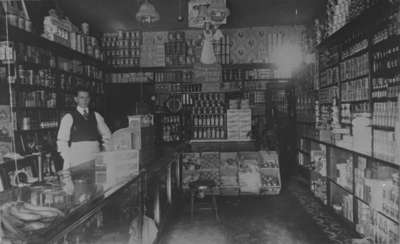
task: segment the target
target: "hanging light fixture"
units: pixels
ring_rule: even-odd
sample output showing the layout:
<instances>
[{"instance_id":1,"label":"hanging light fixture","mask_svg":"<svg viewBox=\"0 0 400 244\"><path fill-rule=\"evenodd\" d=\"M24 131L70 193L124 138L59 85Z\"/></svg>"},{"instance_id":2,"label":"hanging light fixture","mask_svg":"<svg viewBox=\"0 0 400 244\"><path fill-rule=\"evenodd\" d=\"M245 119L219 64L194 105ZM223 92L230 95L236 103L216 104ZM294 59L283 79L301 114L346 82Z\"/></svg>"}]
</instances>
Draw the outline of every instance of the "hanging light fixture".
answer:
<instances>
[{"instance_id":1,"label":"hanging light fixture","mask_svg":"<svg viewBox=\"0 0 400 244\"><path fill-rule=\"evenodd\" d=\"M160 19L160 15L159 14L153 5L148 0L144 0L140 6L136 16L137 21L141 22L142 23L152 23L157 21Z\"/></svg>"}]
</instances>

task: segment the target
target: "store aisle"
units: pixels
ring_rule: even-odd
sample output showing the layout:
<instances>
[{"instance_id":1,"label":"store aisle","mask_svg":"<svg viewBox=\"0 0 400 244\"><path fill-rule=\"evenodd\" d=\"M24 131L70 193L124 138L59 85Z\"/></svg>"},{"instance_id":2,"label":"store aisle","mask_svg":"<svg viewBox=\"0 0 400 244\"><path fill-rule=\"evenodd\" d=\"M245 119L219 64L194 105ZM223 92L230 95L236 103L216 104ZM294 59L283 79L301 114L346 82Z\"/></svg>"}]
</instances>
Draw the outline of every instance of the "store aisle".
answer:
<instances>
[{"instance_id":1,"label":"store aisle","mask_svg":"<svg viewBox=\"0 0 400 244\"><path fill-rule=\"evenodd\" d=\"M161 239L161 244L236 244L303 244L340 243L352 236L350 232L342 228L340 224L324 212L323 208L318 208L319 203L300 188L292 185L278 196L269 196L261 198L253 197L244 197L238 198L230 197L220 198L219 203L221 222L217 222L212 213L205 211L198 212L191 222L188 210L185 210L174 222L169 225ZM323 218L327 218L328 222L324 222ZM303 200L308 197L306 201Z\"/></svg>"}]
</instances>

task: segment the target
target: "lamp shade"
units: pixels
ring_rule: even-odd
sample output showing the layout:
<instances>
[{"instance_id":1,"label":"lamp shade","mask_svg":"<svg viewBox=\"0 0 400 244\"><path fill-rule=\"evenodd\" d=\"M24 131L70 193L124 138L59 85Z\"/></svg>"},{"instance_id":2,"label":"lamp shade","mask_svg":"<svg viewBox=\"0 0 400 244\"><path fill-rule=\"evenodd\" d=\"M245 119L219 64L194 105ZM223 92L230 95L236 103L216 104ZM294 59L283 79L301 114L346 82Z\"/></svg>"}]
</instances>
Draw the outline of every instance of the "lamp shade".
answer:
<instances>
[{"instance_id":1,"label":"lamp shade","mask_svg":"<svg viewBox=\"0 0 400 244\"><path fill-rule=\"evenodd\" d=\"M140 6L136 16L137 21L144 23L152 23L158 21L160 18L159 14L153 5L147 0L145 0Z\"/></svg>"}]
</instances>

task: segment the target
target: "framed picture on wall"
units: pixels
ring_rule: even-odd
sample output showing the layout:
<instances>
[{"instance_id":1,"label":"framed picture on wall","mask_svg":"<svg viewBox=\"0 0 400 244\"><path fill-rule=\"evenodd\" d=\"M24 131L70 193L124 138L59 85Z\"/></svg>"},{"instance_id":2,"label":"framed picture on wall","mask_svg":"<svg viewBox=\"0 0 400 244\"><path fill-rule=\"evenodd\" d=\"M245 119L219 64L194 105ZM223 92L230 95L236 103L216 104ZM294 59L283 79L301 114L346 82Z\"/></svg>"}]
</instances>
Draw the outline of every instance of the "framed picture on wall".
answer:
<instances>
[{"instance_id":1,"label":"framed picture on wall","mask_svg":"<svg viewBox=\"0 0 400 244\"><path fill-rule=\"evenodd\" d=\"M229 15L229 11L226 7L226 0L190 0L188 4L188 26L194 28L203 28L205 22L210 22L215 25L221 25L227 23L227 15Z\"/></svg>"}]
</instances>

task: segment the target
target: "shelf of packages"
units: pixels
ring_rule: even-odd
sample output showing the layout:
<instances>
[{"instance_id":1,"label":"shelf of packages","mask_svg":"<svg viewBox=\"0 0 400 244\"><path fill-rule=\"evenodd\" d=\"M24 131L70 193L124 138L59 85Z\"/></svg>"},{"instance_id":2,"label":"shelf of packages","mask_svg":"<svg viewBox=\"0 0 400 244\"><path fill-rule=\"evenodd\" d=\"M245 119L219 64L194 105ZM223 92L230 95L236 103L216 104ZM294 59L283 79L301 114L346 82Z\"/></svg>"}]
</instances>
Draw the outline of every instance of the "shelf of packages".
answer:
<instances>
[{"instance_id":1,"label":"shelf of packages","mask_svg":"<svg viewBox=\"0 0 400 244\"><path fill-rule=\"evenodd\" d=\"M332 64L326 65L325 67L321 67L319 70L319 74L320 74L328 70L336 67L339 66L340 63L339 60L338 61Z\"/></svg>"},{"instance_id":2,"label":"shelf of packages","mask_svg":"<svg viewBox=\"0 0 400 244\"><path fill-rule=\"evenodd\" d=\"M194 140L205 139L205 140L212 139L225 139L226 137L226 132L224 128L223 127L215 126L204 126L198 127L194 126L193 129L193 138Z\"/></svg>"},{"instance_id":3,"label":"shelf of packages","mask_svg":"<svg viewBox=\"0 0 400 244\"><path fill-rule=\"evenodd\" d=\"M341 103L365 103L370 102L370 99L361 99L357 100L341 100Z\"/></svg>"},{"instance_id":4,"label":"shelf of packages","mask_svg":"<svg viewBox=\"0 0 400 244\"><path fill-rule=\"evenodd\" d=\"M102 78L99 76L90 76L87 74L76 73L71 71L59 70L55 71L61 74L70 75L68 76L73 76L86 80L90 80L98 82L103 82L103 78Z\"/></svg>"},{"instance_id":5,"label":"shelf of packages","mask_svg":"<svg viewBox=\"0 0 400 244\"><path fill-rule=\"evenodd\" d=\"M18 73L19 68L20 69L24 71L28 71L32 70L35 71L39 71L43 70L45 71L49 71L55 75L58 74L65 74L82 78L82 79L91 80L96 80L100 82L102 82L101 74L95 75L96 74L91 75L84 71L80 73L77 72L64 70L60 68L58 68L54 65L43 64L30 62L22 61L18 61L17 59L16 63L11 66L10 67L11 70L15 69Z\"/></svg>"},{"instance_id":6,"label":"shelf of packages","mask_svg":"<svg viewBox=\"0 0 400 244\"><path fill-rule=\"evenodd\" d=\"M308 140L331 147L335 148L352 153L353 153L359 156L367 158L374 161L390 165L394 167L399 167L397 166L399 165L394 162L389 161L379 158L375 157L371 155L367 155L367 154L355 151L352 150L347 148L341 147L337 145L323 141L320 140L316 138L312 138L307 136L302 136L302 138Z\"/></svg>"},{"instance_id":7,"label":"shelf of packages","mask_svg":"<svg viewBox=\"0 0 400 244\"><path fill-rule=\"evenodd\" d=\"M376 130L391 131L395 131L395 127L387 126L383 126L373 125L370 127Z\"/></svg>"},{"instance_id":8,"label":"shelf of packages","mask_svg":"<svg viewBox=\"0 0 400 244\"><path fill-rule=\"evenodd\" d=\"M355 194L354 197L357 200L363 203L368 206L368 207L373 209L386 218L397 224L399 224L399 221L396 220L391 217L390 217L384 213L380 210L378 210L374 208L367 202L363 199L362 199Z\"/></svg>"},{"instance_id":9,"label":"shelf of packages","mask_svg":"<svg viewBox=\"0 0 400 244\"><path fill-rule=\"evenodd\" d=\"M59 110L59 108L53 107L32 107L18 106L14 106L13 105L12 110L20 111L31 110L36 110L51 111L55 111Z\"/></svg>"},{"instance_id":10,"label":"shelf of packages","mask_svg":"<svg viewBox=\"0 0 400 244\"><path fill-rule=\"evenodd\" d=\"M164 70L173 71L180 71L183 69L193 69L193 65L180 65L178 66L167 66L147 67L138 67L134 66L128 67L111 67L109 66L104 68L104 71L108 73L128 73L145 72L149 72L166 71Z\"/></svg>"},{"instance_id":11,"label":"shelf of packages","mask_svg":"<svg viewBox=\"0 0 400 244\"><path fill-rule=\"evenodd\" d=\"M320 86L320 89L329 88L334 86L338 86L340 84L337 82L329 84L328 85Z\"/></svg>"},{"instance_id":12,"label":"shelf of packages","mask_svg":"<svg viewBox=\"0 0 400 244\"><path fill-rule=\"evenodd\" d=\"M370 75L368 74L365 74L352 78L345 79L340 81L341 84L353 81L359 79L366 78Z\"/></svg>"},{"instance_id":13,"label":"shelf of packages","mask_svg":"<svg viewBox=\"0 0 400 244\"><path fill-rule=\"evenodd\" d=\"M193 114L192 117L192 121L194 126L199 127L203 126L206 127L219 127L224 126L225 122L225 114Z\"/></svg>"},{"instance_id":14,"label":"shelf of packages","mask_svg":"<svg viewBox=\"0 0 400 244\"><path fill-rule=\"evenodd\" d=\"M238 63L236 64L222 64L222 69L261 69L265 68L276 69L277 67L277 65L273 63Z\"/></svg>"},{"instance_id":15,"label":"shelf of packages","mask_svg":"<svg viewBox=\"0 0 400 244\"><path fill-rule=\"evenodd\" d=\"M372 72L372 77L381 78L385 78L389 79L394 77L392 76L398 75L400 71L400 63L399 61L399 66L391 69L390 70L388 69L381 71L376 72Z\"/></svg>"},{"instance_id":16,"label":"shelf of packages","mask_svg":"<svg viewBox=\"0 0 400 244\"><path fill-rule=\"evenodd\" d=\"M388 12L393 12L397 10L395 1L375 1L375 4L369 7L356 17L352 20L330 35L323 40L317 46L319 49L326 46L330 45L335 42L339 41L343 36L347 36L347 34L352 32L357 29L369 28L372 24L376 23L376 19L382 19L388 16Z\"/></svg>"},{"instance_id":17,"label":"shelf of packages","mask_svg":"<svg viewBox=\"0 0 400 244\"><path fill-rule=\"evenodd\" d=\"M396 101L398 100L397 97L390 97L385 96L381 97L372 97L372 101L375 102L383 102L392 101Z\"/></svg>"},{"instance_id":18,"label":"shelf of packages","mask_svg":"<svg viewBox=\"0 0 400 244\"><path fill-rule=\"evenodd\" d=\"M341 62L344 61L348 60L352 58L354 58L358 56L362 56L364 54L368 52L368 45L367 45L361 49L358 50L353 53L352 53L348 55L343 55L343 51L342 54L342 56L340 60Z\"/></svg>"},{"instance_id":19,"label":"shelf of packages","mask_svg":"<svg viewBox=\"0 0 400 244\"><path fill-rule=\"evenodd\" d=\"M352 122L348 120L341 120L340 123L341 124L345 126L353 126Z\"/></svg>"},{"instance_id":20,"label":"shelf of packages","mask_svg":"<svg viewBox=\"0 0 400 244\"><path fill-rule=\"evenodd\" d=\"M9 25L9 40L16 42L20 42L40 47L50 51L60 56L77 59L84 61L87 63L93 64L100 67L104 66L104 62L91 56L84 54L73 49L58 43L49 40L44 38L37 34L31 32L27 32L18 28Z\"/></svg>"},{"instance_id":21,"label":"shelf of packages","mask_svg":"<svg viewBox=\"0 0 400 244\"><path fill-rule=\"evenodd\" d=\"M372 43L371 48L372 51L376 51L383 48L390 46L396 45L398 44L400 40L400 36L398 35L395 35L391 36L386 39L380 41L376 43Z\"/></svg>"},{"instance_id":22,"label":"shelf of packages","mask_svg":"<svg viewBox=\"0 0 400 244\"><path fill-rule=\"evenodd\" d=\"M91 98L98 96L101 96L105 94L103 93L96 92L90 89L89 88ZM61 92L64 94L73 95L75 96L76 92L77 91L71 90L62 90Z\"/></svg>"},{"instance_id":23,"label":"shelf of packages","mask_svg":"<svg viewBox=\"0 0 400 244\"><path fill-rule=\"evenodd\" d=\"M58 129L58 126L54 127L46 128L28 129L30 130L14 130L15 133L20 133L18 134L27 133L32 133L41 132L50 131L54 131Z\"/></svg>"},{"instance_id":24,"label":"shelf of packages","mask_svg":"<svg viewBox=\"0 0 400 244\"><path fill-rule=\"evenodd\" d=\"M13 89L15 89L21 91L34 91L41 90L51 92L56 92L56 87L50 87L37 85L23 84L13 83L12 85Z\"/></svg>"}]
</instances>

